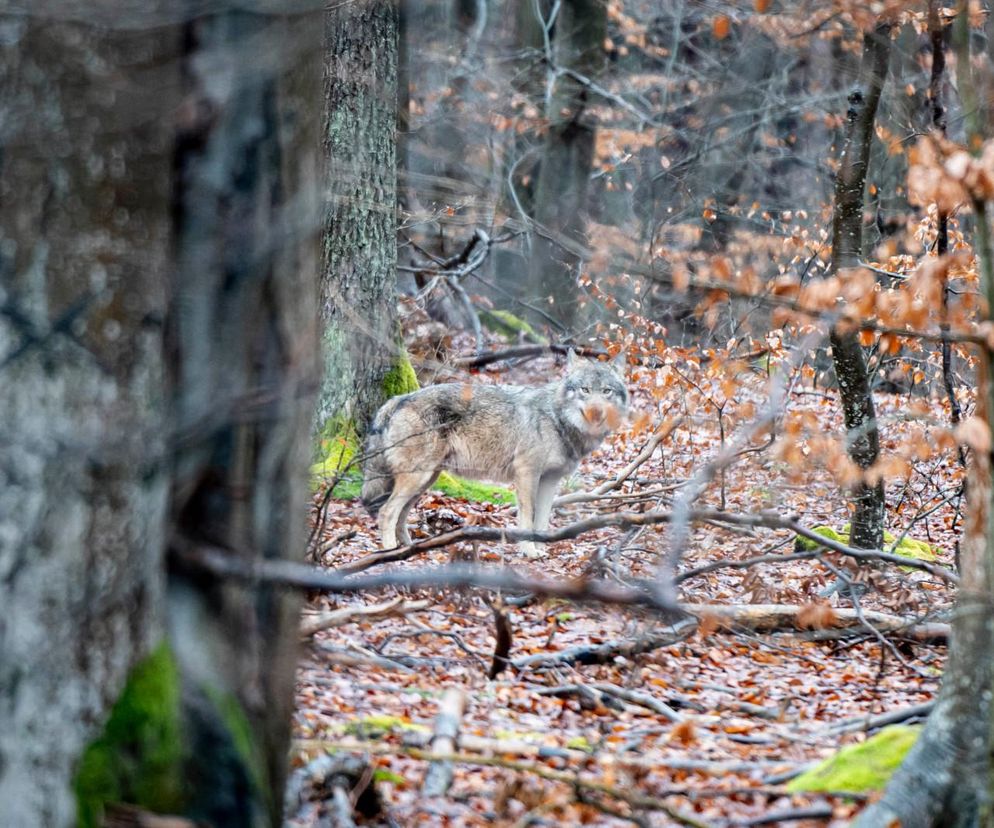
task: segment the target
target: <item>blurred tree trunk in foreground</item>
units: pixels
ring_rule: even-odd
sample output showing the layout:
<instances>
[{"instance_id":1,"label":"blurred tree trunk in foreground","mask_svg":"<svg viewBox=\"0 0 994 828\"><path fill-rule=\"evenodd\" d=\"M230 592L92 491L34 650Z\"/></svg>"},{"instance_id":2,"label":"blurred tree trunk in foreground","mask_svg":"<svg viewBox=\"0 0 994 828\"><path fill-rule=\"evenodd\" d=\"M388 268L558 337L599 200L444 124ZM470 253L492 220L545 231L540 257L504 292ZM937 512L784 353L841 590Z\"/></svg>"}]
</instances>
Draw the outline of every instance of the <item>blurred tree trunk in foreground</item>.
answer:
<instances>
[{"instance_id":1,"label":"blurred tree trunk in foreground","mask_svg":"<svg viewBox=\"0 0 994 828\"><path fill-rule=\"evenodd\" d=\"M831 273L845 275L845 271L858 268L863 254L863 213L864 191L877 108L887 73L890 50L891 22L882 21L864 35L863 58L858 84L849 96L846 130L836 181L833 226ZM847 431L847 441L850 458L864 473L873 466L879 456L879 434L865 357L856 330L842 330L834 326L829 335ZM853 499L855 510L852 516L850 537L852 545L859 548L880 549L883 542L884 491L882 482L869 483L862 479L854 488Z\"/></svg>"},{"instance_id":2,"label":"blurred tree trunk in foreground","mask_svg":"<svg viewBox=\"0 0 994 828\"><path fill-rule=\"evenodd\" d=\"M314 321L319 123L313 102L320 99L320 7L314 2L213 5L214 12L184 19L184 5L148 3L125 12L110 2L26 4L0 20L0 370L5 393L0 398L0 821L5 825L94 825L118 802L220 825L278 825L295 659L296 604L274 590L221 583L184 564L206 545L246 560L291 556L303 549L302 522L317 337Z\"/></svg>"},{"instance_id":3,"label":"blurred tree trunk in foreground","mask_svg":"<svg viewBox=\"0 0 994 828\"><path fill-rule=\"evenodd\" d=\"M396 313L397 102L399 14L397 0L370 0L359 3L338 3L330 5L326 19L325 101L326 105L325 141L330 197L324 243L322 298L325 326L325 374L319 406L320 422L342 412L348 400L352 402L351 418L361 434L388 393L383 386L398 360Z\"/></svg>"}]
</instances>

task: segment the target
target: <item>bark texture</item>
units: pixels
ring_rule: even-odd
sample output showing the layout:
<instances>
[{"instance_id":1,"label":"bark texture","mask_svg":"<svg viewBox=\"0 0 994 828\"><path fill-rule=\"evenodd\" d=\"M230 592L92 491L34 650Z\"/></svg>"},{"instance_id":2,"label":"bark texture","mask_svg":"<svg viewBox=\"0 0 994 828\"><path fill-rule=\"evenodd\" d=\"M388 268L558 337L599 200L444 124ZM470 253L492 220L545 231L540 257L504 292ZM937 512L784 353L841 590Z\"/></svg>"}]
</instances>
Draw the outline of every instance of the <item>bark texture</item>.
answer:
<instances>
[{"instance_id":1,"label":"bark texture","mask_svg":"<svg viewBox=\"0 0 994 828\"><path fill-rule=\"evenodd\" d=\"M991 590L994 585L994 519L991 452L973 451L968 476L964 533L960 548L960 588L954 617L950 654L937 703L917 741L889 783L882 798L865 810L854 824L858 828L898 824L905 828L950 828L994 825L994 787L991 776L991 749L994 744L991 695L994 684L994 619L991 604ZM958 89L966 116L968 143L977 149L981 144L970 61L969 34L965 3L960 4L956 23ZM981 292L990 308L994 308L994 259L986 203L975 198L976 238ZM977 369L978 387L976 415L990 425L994 407L994 365L988 350L983 348Z\"/></svg>"},{"instance_id":2,"label":"bark texture","mask_svg":"<svg viewBox=\"0 0 994 828\"><path fill-rule=\"evenodd\" d=\"M110 776L117 765L107 727L127 700L143 713L166 694L154 670L161 667L182 700L175 720L154 723L172 738L184 734L167 752L186 761L168 792L172 810L213 825L279 825L280 787L287 753L297 623L295 603L272 589L225 585L166 564L167 550L207 544L239 556L285 557L303 550L301 531L316 371L319 118L312 114L320 97L320 7L298 2L298 15L270 14L263 3L216 3L208 15L199 4L145 4L132 15L105 1L82 8L66 0L0 17L0 383L0 526L0 824L21 826L91 825L118 798L146 807L135 792L158 784L140 776L141 760L126 747L127 784Z\"/></svg>"},{"instance_id":3,"label":"bark texture","mask_svg":"<svg viewBox=\"0 0 994 828\"><path fill-rule=\"evenodd\" d=\"M0 17L0 301L0 545L0 823L14 826L74 825L76 812L70 784L76 759L133 667L161 633L164 582L161 561L168 488L161 343L170 243L169 200L171 125L155 116L178 102L177 86L162 85L157 102L148 101L146 85L158 77L155 68L174 56L179 34L168 27L151 32L107 31L82 24L10 14Z\"/></svg>"},{"instance_id":4,"label":"bark texture","mask_svg":"<svg viewBox=\"0 0 994 828\"><path fill-rule=\"evenodd\" d=\"M547 100L546 115L549 123L535 189L533 218L538 225L530 268L529 297L545 304L552 302L549 311L569 329L577 319L579 292L576 281L579 258L570 251L569 241L584 242L585 218L597 127L588 106L592 94L583 82L561 72L548 81L554 85ZM604 63L603 44L607 34L606 5L598 0L564 0L554 23L552 54L556 70L573 70L588 79L596 79Z\"/></svg>"},{"instance_id":5,"label":"bark texture","mask_svg":"<svg viewBox=\"0 0 994 828\"><path fill-rule=\"evenodd\" d=\"M396 152L398 45L398 9L396 0L371 0L359 3L329 4L326 21L325 100L326 104L325 143L329 182L329 203L324 242L322 301L325 324L325 376L322 386L319 416L320 422L342 412L347 400L352 400L352 416L361 434L384 398L381 384L397 359L395 292L396 288Z\"/></svg>"},{"instance_id":6,"label":"bark texture","mask_svg":"<svg viewBox=\"0 0 994 828\"><path fill-rule=\"evenodd\" d=\"M297 557L305 547L299 509L305 502L317 346L318 198L320 159L320 20L317 11L290 18L232 10L193 19L185 28L184 96L190 115L177 142L174 205L177 257L169 346L176 445L171 511L173 549L212 545L244 559ZM192 744L208 746L194 773L203 784L193 794L190 813L219 825L279 825L292 704L299 597L264 586L250 587L207 581L174 565L169 582L170 633L184 679ZM248 727L250 745L240 745L235 720Z\"/></svg>"},{"instance_id":7,"label":"bark texture","mask_svg":"<svg viewBox=\"0 0 994 828\"><path fill-rule=\"evenodd\" d=\"M845 137L836 180L833 225L832 273L843 273L846 269L858 267L862 254L864 192L875 118L882 88L886 78L890 51L891 23L883 21L864 36L863 58L858 86L850 93ZM830 338L847 431L848 452L854 463L865 471L875 463L879 454L879 434L865 358L855 330L832 328ZM882 483L870 484L862 481L854 488L851 544L859 548L880 548L883 540L884 491Z\"/></svg>"}]
</instances>

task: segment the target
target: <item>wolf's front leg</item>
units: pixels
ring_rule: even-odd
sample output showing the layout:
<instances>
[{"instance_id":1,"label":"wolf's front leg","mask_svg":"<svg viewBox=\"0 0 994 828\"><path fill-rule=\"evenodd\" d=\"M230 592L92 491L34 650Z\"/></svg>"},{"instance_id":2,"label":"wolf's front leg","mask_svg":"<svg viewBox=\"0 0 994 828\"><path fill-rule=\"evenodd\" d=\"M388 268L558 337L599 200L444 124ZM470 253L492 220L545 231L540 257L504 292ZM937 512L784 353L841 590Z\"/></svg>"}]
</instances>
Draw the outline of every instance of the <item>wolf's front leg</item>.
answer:
<instances>
[{"instance_id":1,"label":"wolf's front leg","mask_svg":"<svg viewBox=\"0 0 994 828\"><path fill-rule=\"evenodd\" d=\"M530 469L523 469L518 473L515 486L518 504L518 528L524 530L531 530L536 528L536 503L539 486L539 477ZM520 541L519 546L524 556L533 559L542 557L542 551L534 541Z\"/></svg>"}]
</instances>

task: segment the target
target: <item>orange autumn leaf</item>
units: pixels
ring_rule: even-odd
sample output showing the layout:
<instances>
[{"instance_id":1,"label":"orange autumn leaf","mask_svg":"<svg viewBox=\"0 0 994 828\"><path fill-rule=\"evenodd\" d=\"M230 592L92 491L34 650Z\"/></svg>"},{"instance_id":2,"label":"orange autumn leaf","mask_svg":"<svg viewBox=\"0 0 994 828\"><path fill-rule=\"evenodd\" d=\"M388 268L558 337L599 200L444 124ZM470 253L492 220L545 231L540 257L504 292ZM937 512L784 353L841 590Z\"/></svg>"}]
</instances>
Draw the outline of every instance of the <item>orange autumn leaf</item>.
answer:
<instances>
[{"instance_id":1,"label":"orange autumn leaf","mask_svg":"<svg viewBox=\"0 0 994 828\"><path fill-rule=\"evenodd\" d=\"M838 619L834 610L829 604L819 601L813 601L800 606L796 617L798 626L804 629L823 629L831 627L837 623Z\"/></svg>"},{"instance_id":2,"label":"orange autumn leaf","mask_svg":"<svg viewBox=\"0 0 994 828\"><path fill-rule=\"evenodd\" d=\"M716 39L721 40L727 37L730 32L730 18L726 15L719 15L714 19L712 29L713 34Z\"/></svg>"}]
</instances>

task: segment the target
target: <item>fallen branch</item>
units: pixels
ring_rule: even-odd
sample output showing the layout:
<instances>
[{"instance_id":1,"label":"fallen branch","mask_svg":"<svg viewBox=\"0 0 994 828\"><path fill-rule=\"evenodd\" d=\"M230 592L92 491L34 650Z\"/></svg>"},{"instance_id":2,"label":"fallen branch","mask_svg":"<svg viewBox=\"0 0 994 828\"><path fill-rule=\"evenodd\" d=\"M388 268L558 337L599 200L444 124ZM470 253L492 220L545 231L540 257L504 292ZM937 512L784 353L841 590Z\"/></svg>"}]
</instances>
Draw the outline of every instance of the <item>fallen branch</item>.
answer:
<instances>
[{"instance_id":1,"label":"fallen branch","mask_svg":"<svg viewBox=\"0 0 994 828\"><path fill-rule=\"evenodd\" d=\"M431 752L437 754L454 754L457 736L466 705L466 697L463 691L457 688L449 688L444 694L439 704L439 709L435 722L430 747ZM438 760L430 765L424 779L421 793L426 797L444 796L452 784L454 772L452 761Z\"/></svg>"},{"instance_id":2,"label":"fallen branch","mask_svg":"<svg viewBox=\"0 0 994 828\"><path fill-rule=\"evenodd\" d=\"M696 627L696 623L684 621L671 627L665 632L648 633L635 638L619 639L596 645L578 645L558 652L537 654L513 659L511 663L515 669L520 670L554 666L604 664L612 662L619 657L628 658L673 644L687 637Z\"/></svg>"},{"instance_id":3,"label":"fallen branch","mask_svg":"<svg viewBox=\"0 0 994 828\"><path fill-rule=\"evenodd\" d=\"M495 351L468 356L458 357L453 361L455 365L464 368L480 368L496 362L522 358L531 358L553 354L567 355L571 350L579 356L595 359L609 356L608 352L603 350L579 345L574 346L557 344L532 344L512 347Z\"/></svg>"},{"instance_id":4,"label":"fallen branch","mask_svg":"<svg viewBox=\"0 0 994 828\"><path fill-rule=\"evenodd\" d=\"M445 587L459 589L479 588L514 593L527 593L544 598L558 598L578 602L590 602L645 607L659 611L664 620L675 621L687 617L678 605L665 602L651 590L652 583L645 582L642 590L598 580L554 580L520 572L510 567L451 564L440 567L359 577L342 575L336 570L329 571L292 561L269 559L246 559L216 547L201 546L182 550L171 549L173 565L219 578L236 580L251 584L266 583L292 588L336 594L355 594L388 587L422 589Z\"/></svg>"},{"instance_id":5,"label":"fallen branch","mask_svg":"<svg viewBox=\"0 0 994 828\"><path fill-rule=\"evenodd\" d=\"M767 759L745 760L718 760L694 759L683 756L655 756L647 757L623 754L609 754L601 755L584 751L570 751L587 764L604 764L622 768L687 770L706 774L747 773L784 769L781 775L791 779L814 763L803 763L794 767L789 761ZM360 752L371 755L403 754L428 761L447 759L456 762L464 761L468 763L506 767L502 758L494 756L478 756L464 751L454 755L438 755L416 748L397 745L385 745L380 742L336 742L318 739L302 739L293 741L293 748L301 750L322 750L338 752Z\"/></svg>"},{"instance_id":6,"label":"fallen branch","mask_svg":"<svg viewBox=\"0 0 994 828\"><path fill-rule=\"evenodd\" d=\"M683 721L684 717L666 703L656 698L647 692L625 688L609 683L597 682L589 686L605 694L617 697L622 700L648 709L666 718L670 721L676 723Z\"/></svg>"},{"instance_id":7,"label":"fallen branch","mask_svg":"<svg viewBox=\"0 0 994 828\"><path fill-rule=\"evenodd\" d=\"M520 756L546 759L551 758L584 761L589 760L590 754L585 751L525 741L524 739L501 738L501 739L479 736L463 732L459 737L459 747L464 752L506 756ZM431 739L431 734L418 731L411 731L403 735L403 743L409 747L427 747Z\"/></svg>"},{"instance_id":8,"label":"fallen branch","mask_svg":"<svg viewBox=\"0 0 994 828\"><path fill-rule=\"evenodd\" d=\"M361 618L376 619L419 611L428 608L431 604L429 600L408 601L401 596L379 604L341 608L315 617L305 619L301 626L300 634L302 638L306 639L323 630L345 625Z\"/></svg>"},{"instance_id":9,"label":"fallen branch","mask_svg":"<svg viewBox=\"0 0 994 828\"><path fill-rule=\"evenodd\" d=\"M682 607L689 613L701 619L708 617L730 627L741 627L757 632L798 631L811 629L810 624L803 623L803 607L796 605L757 604L753 605L712 605L686 604ZM870 623L880 632L897 633L920 641L947 640L949 633L949 625L934 623L920 624L914 620L879 612L846 608L831 608L833 617L827 629L846 628L869 632Z\"/></svg>"},{"instance_id":10,"label":"fallen branch","mask_svg":"<svg viewBox=\"0 0 994 828\"><path fill-rule=\"evenodd\" d=\"M356 561L336 568L333 572L344 575L358 573L381 564L401 561L462 541L494 541L516 543L522 541L535 541L549 543L572 539L589 532L605 528L622 528L670 523L674 514L668 510L651 510L646 512L618 512L598 515L546 532L520 529L477 526L468 526L419 540L407 546L368 555ZM714 509L690 510L687 516L691 522L714 522L724 525L758 528L787 529L829 550L860 560L877 560L924 571L949 583L958 584L958 577L943 566L878 550L857 549L830 538L823 536L791 519L765 512L758 514L737 514Z\"/></svg>"},{"instance_id":11,"label":"fallen branch","mask_svg":"<svg viewBox=\"0 0 994 828\"><path fill-rule=\"evenodd\" d=\"M914 706L877 715L856 717L837 723L828 728L828 732L832 734L840 734L875 730L885 726L919 718L923 719L929 715L934 707L935 702L931 701Z\"/></svg>"},{"instance_id":12,"label":"fallen branch","mask_svg":"<svg viewBox=\"0 0 994 828\"><path fill-rule=\"evenodd\" d=\"M358 756L342 753L334 755L323 753L294 771L287 782L283 808L291 819L300 814L309 802L318 801L330 808L333 819L328 823L345 828L355 825L354 810L368 818L376 817L382 810L382 805L374 785L373 774L368 761Z\"/></svg>"},{"instance_id":13,"label":"fallen branch","mask_svg":"<svg viewBox=\"0 0 994 828\"><path fill-rule=\"evenodd\" d=\"M416 748L400 746L368 745L354 745L313 740L301 740L294 743L295 747L340 752L358 752L379 755L404 755L416 759L433 762L445 762L496 767L534 775L547 780L566 784L574 788L597 792L614 798L638 809L660 811L681 824L697 828L710 828L707 824L677 809L660 799L640 794L605 783L584 778L580 774L554 770L540 765L516 761L494 756L481 756L464 753L435 753ZM740 765L749 765L752 770L753 763L734 763ZM586 760L594 758L584 753ZM661 766L669 766L664 762Z\"/></svg>"}]
</instances>

